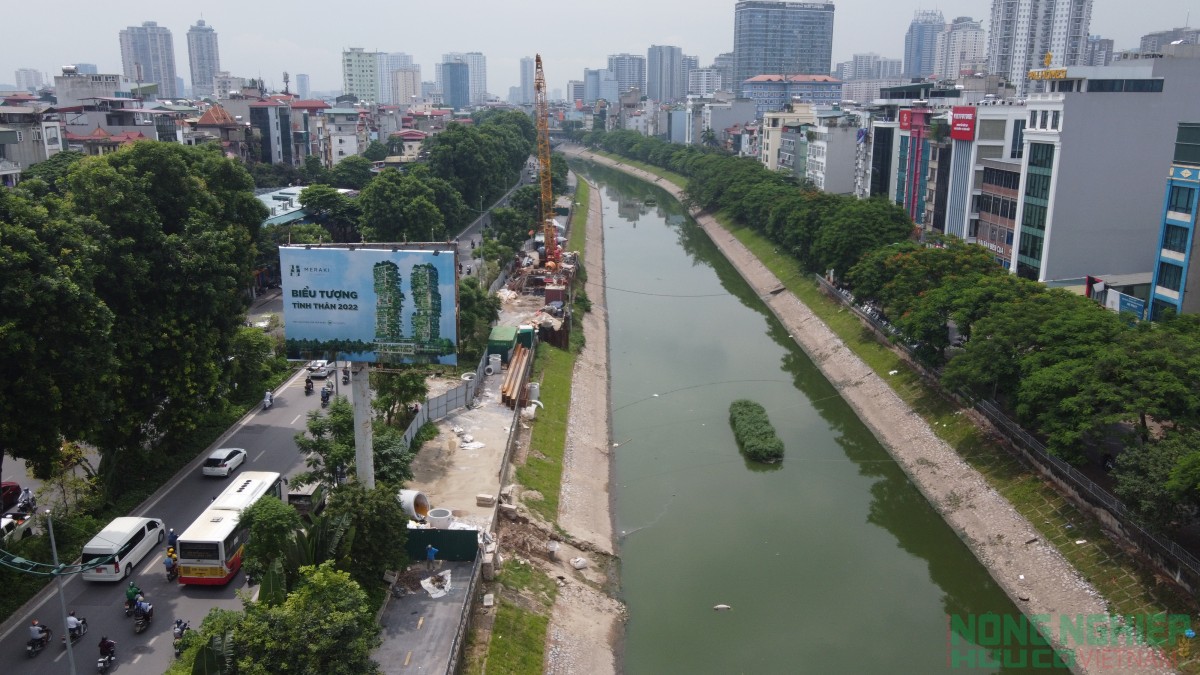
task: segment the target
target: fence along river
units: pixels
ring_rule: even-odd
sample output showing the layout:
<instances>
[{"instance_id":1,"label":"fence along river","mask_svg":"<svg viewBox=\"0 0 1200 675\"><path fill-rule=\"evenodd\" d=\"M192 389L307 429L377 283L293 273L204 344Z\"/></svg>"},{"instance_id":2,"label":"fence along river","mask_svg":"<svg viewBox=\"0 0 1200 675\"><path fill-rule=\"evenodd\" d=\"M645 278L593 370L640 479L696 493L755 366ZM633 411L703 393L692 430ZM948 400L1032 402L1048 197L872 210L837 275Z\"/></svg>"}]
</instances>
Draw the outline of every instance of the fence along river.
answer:
<instances>
[{"instance_id":1,"label":"fence along river","mask_svg":"<svg viewBox=\"0 0 1200 675\"><path fill-rule=\"evenodd\" d=\"M629 608L622 659L627 673L931 673L965 669L969 646L950 645L947 616L1020 613L753 293L679 205L663 191L603 167L580 165L581 172L598 182L602 193L609 314L616 529L620 538L622 596ZM761 402L787 448L782 464L767 468L746 462L738 452L728 422L728 404L741 397ZM974 668L972 672L1019 672L1021 668ZM731 611L712 611L717 604L730 605Z\"/></svg>"}]
</instances>

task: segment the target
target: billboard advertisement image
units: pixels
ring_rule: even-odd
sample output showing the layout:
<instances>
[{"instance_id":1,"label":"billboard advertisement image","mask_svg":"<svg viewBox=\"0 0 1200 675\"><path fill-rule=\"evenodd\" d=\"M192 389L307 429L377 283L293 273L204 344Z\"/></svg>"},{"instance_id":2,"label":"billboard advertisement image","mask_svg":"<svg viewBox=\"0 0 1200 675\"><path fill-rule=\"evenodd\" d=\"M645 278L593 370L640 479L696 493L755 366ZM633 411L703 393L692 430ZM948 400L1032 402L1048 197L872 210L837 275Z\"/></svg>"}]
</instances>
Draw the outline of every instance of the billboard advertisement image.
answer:
<instances>
[{"instance_id":1,"label":"billboard advertisement image","mask_svg":"<svg viewBox=\"0 0 1200 675\"><path fill-rule=\"evenodd\" d=\"M956 140L973 141L975 137L976 115L976 108L973 106L953 106L951 114L951 130L950 134L951 138Z\"/></svg>"},{"instance_id":2,"label":"billboard advertisement image","mask_svg":"<svg viewBox=\"0 0 1200 675\"><path fill-rule=\"evenodd\" d=\"M411 250L362 247L353 248L288 246L280 247L282 295L288 359L333 358L359 362L456 364L456 287L454 254L450 251Z\"/></svg>"}]
</instances>

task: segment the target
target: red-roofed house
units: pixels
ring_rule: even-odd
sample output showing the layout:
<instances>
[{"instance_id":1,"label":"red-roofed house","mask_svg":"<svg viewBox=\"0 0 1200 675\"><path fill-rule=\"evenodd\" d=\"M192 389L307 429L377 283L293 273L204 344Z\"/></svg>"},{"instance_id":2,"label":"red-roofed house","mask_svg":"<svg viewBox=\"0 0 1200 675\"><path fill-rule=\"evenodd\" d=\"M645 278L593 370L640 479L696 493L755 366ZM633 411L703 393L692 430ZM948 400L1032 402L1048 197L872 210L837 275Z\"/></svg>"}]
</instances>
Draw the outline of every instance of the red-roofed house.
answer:
<instances>
[{"instance_id":1,"label":"red-roofed house","mask_svg":"<svg viewBox=\"0 0 1200 675\"><path fill-rule=\"evenodd\" d=\"M391 134L388 138L389 147L400 151L396 156L396 162L403 163L415 162L419 157L421 149L425 140L429 135L424 132L414 129L407 129ZM393 160L390 156L387 160Z\"/></svg>"},{"instance_id":2,"label":"red-roofed house","mask_svg":"<svg viewBox=\"0 0 1200 675\"><path fill-rule=\"evenodd\" d=\"M215 104L208 108L193 125L196 131L220 142L227 154L245 160L248 149L247 137L248 125L239 121L221 105Z\"/></svg>"},{"instance_id":3,"label":"red-roofed house","mask_svg":"<svg viewBox=\"0 0 1200 675\"><path fill-rule=\"evenodd\" d=\"M127 131L116 134L109 133L98 125L93 131L87 134L66 133L66 140L70 149L80 151L87 155L101 155L113 152L124 146L143 140L150 140L150 138L138 131Z\"/></svg>"}]
</instances>

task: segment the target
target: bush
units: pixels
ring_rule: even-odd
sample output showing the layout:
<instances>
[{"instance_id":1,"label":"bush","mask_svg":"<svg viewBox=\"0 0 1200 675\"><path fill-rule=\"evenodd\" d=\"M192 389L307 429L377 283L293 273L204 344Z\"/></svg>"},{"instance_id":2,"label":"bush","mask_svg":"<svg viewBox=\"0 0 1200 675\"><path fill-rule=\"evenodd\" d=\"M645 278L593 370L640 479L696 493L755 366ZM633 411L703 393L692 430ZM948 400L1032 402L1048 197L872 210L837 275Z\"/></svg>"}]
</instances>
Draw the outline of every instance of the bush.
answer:
<instances>
[{"instance_id":1,"label":"bush","mask_svg":"<svg viewBox=\"0 0 1200 675\"><path fill-rule=\"evenodd\" d=\"M784 453L784 445L777 435L764 408L758 403L744 399L735 401L730 405L730 423L740 450L752 460L765 463L774 463L782 460Z\"/></svg>"}]
</instances>

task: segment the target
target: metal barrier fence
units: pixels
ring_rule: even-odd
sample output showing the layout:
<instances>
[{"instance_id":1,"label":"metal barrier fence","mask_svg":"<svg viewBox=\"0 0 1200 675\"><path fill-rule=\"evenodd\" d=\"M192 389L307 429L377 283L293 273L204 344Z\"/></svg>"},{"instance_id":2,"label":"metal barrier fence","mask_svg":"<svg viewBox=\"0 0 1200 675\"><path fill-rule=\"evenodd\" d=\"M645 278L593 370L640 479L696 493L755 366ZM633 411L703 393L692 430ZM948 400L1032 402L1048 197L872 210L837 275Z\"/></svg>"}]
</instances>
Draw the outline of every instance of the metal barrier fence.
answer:
<instances>
[{"instance_id":1,"label":"metal barrier fence","mask_svg":"<svg viewBox=\"0 0 1200 675\"><path fill-rule=\"evenodd\" d=\"M1049 453L1044 445L1003 412L993 400L977 400L956 392L947 392L963 405L972 407L989 420L1010 442L1032 466L1052 479L1078 501L1091 508L1099 518L1142 552L1153 558L1160 568L1169 573L1175 581L1195 593L1200 591L1200 559L1172 540L1148 531L1119 499L1065 461ZM852 297L837 288L817 274L815 278L828 295L851 309L861 318L874 326L882 335L897 334L892 326L854 304ZM920 370L927 381L938 383L938 375L914 360L912 365ZM898 345L912 355L913 350L907 345L897 341Z\"/></svg>"},{"instance_id":2,"label":"metal barrier fence","mask_svg":"<svg viewBox=\"0 0 1200 675\"><path fill-rule=\"evenodd\" d=\"M443 418L455 410L469 406L474 399L485 375L484 370L488 361L486 352L481 358L473 379L465 381L460 385L436 397L428 398L417 413L402 437L407 447L411 447L413 441L420 430L426 423Z\"/></svg>"},{"instance_id":3,"label":"metal barrier fence","mask_svg":"<svg viewBox=\"0 0 1200 675\"><path fill-rule=\"evenodd\" d=\"M467 587L466 597L453 643L450 652L450 656L447 667L446 675L453 675L457 673L460 660L472 622L474 599L481 577L483 555L479 554L475 557L470 580Z\"/></svg>"}]
</instances>

